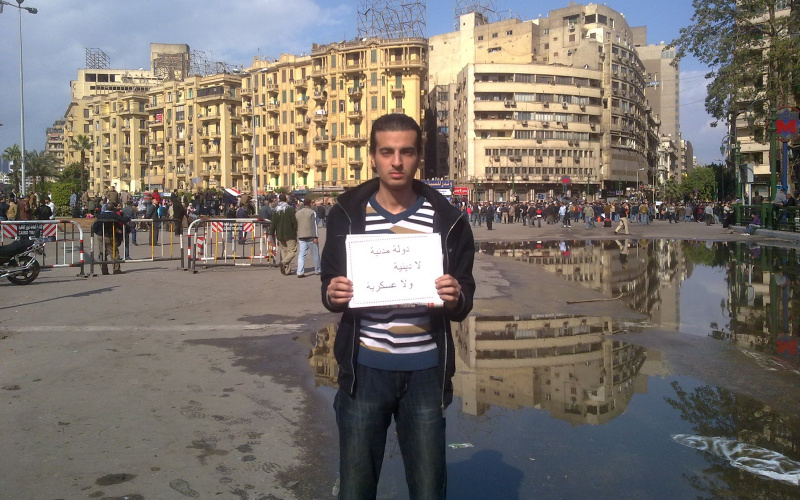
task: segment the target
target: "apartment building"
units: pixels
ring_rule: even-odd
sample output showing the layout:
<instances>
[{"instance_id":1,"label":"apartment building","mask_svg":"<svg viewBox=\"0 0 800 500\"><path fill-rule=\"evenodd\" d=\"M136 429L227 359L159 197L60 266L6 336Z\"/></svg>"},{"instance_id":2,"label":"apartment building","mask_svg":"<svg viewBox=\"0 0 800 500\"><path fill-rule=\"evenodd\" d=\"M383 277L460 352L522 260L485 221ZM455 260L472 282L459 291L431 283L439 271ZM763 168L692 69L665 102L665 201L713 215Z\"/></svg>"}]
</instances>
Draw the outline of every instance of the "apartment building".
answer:
<instances>
[{"instance_id":1,"label":"apartment building","mask_svg":"<svg viewBox=\"0 0 800 500\"><path fill-rule=\"evenodd\" d=\"M137 86L114 89L89 85L97 80L121 82L126 70L81 70L71 103L66 113L65 144L80 135L89 135L93 146L87 160L90 173L90 189L97 194L111 185L134 192L149 189L194 191L198 189L232 187L250 192L256 184L259 194L280 188L297 193L340 191L372 177L368 153L368 133L374 119L391 112L403 112L423 122L422 98L427 70L427 41L421 38L395 39L369 39L313 46L310 56L285 54L275 61L256 57L245 71L204 76L186 76L188 46L170 51L156 44L151 45L152 72L142 74ZM79 161L79 152L67 149L66 161Z\"/></svg>"},{"instance_id":2,"label":"apartment building","mask_svg":"<svg viewBox=\"0 0 800 500\"><path fill-rule=\"evenodd\" d=\"M422 125L424 121L422 100L426 90L425 82L428 71L428 45L426 39L414 37L395 39L367 38L355 41L311 46L311 103L308 109L308 116L311 121L309 131L314 143L309 153L313 159L315 186L336 190L357 185L373 176L368 155L369 132L375 119L388 113L404 113L414 118Z\"/></svg>"},{"instance_id":3,"label":"apartment building","mask_svg":"<svg viewBox=\"0 0 800 500\"><path fill-rule=\"evenodd\" d=\"M763 195L772 198L777 193L771 192L770 146L767 134L766 118L756 118L756 114L768 115L768 109L783 106L797 106L798 102L769 102L767 95L760 91L752 94L756 97L749 101L736 103L728 124L729 135L741 144L740 152L739 179L744 184L750 184L743 192L745 199L758 191ZM776 0L775 5L775 25L780 25L792 15L792 0ZM789 191L793 192L798 189L794 175L800 175L800 172L795 171L787 175ZM753 19L750 26L758 26L759 22L769 23L766 13L762 18ZM745 40L739 48L744 52L753 50L753 46L748 46ZM779 147L775 160L776 166L782 162L782 153ZM735 154L731 146L728 161L733 161ZM752 164L752 182L749 177L747 164ZM777 176L777 186L783 185L781 176ZM766 49L768 45L765 40L762 47ZM774 82L776 86L788 82ZM765 71L764 83L767 77ZM787 96L787 101L792 99Z\"/></svg>"},{"instance_id":4,"label":"apartment building","mask_svg":"<svg viewBox=\"0 0 800 500\"><path fill-rule=\"evenodd\" d=\"M59 172L63 170L64 165L65 137L65 130L66 120L63 118L59 118L54 122L52 126L46 129L46 133L45 152L51 155L57 159Z\"/></svg>"},{"instance_id":5,"label":"apartment building","mask_svg":"<svg viewBox=\"0 0 800 500\"><path fill-rule=\"evenodd\" d=\"M534 200L565 194L572 197L627 196L635 192L637 177L643 170L649 180L657 157L650 129L659 123L645 99L644 66L635 50L632 31L621 14L604 5L574 5L549 12L549 17L526 21L514 19L491 23L475 12L461 16L459 31L431 37L429 44L430 64L428 107L432 116L427 127L437 145L428 148L432 152L443 152L449 156L449 176L459 185L468 187L472 198L482 201Z\"/></svg>"}]
</instances>

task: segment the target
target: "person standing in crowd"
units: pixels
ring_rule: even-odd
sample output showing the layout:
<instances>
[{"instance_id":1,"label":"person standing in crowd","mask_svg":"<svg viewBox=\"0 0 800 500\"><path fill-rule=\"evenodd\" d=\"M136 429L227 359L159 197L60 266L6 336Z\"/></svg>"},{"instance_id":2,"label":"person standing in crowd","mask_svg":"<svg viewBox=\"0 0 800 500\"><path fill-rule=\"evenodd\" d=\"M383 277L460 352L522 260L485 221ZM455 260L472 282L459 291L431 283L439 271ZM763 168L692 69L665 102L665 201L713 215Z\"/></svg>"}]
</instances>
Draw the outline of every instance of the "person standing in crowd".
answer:
<instances>
[{"instance_id":1,"label":"person standing in crowd","mask_svg":"<svg viewBox=\"0 0 800 500\"><path fill-rule=\"evenodd\" d=\"M0 193L0 221L5 221L9 220L8 217L8 213L9 205L6 200L6 196Z\"/></svg>"},{"instance_id":2,"label":"person standing in crowd","mask_svg":"<svg viewBox=\"0 0 800 500\"><path fill-rule=\"evenodd\" d=\"M173 192L171 199L171 209L172 213L170 218L174 219L173 223L174 235L182 235L183 224L183 220L186 215L186 210L180 197L177 192Z\"/></svg>"},{"instance_id":3,"label":"person standing in crowd","mask_svg":"<svg viewBox=\"0 0 800 500\"><path fill-rule=\"evenodd\" d=\"M487 230L491 231L493 228L492 227L495 216L495 209L494 204L490 202L486 208L486 222Z\"/></svg>"},{"instance_id":4,"label":"person standing in crowd","mask_svg":"<svg viewBox=\"0 0 800 500\"><path fill-rule=\"evenodd\" d=\"M160 224L158 221L159 217L158 210L158 205L152 198L146 208L146 209L144 218L152 220L150 227L150 243L152 247L158 244L160 229Z\"/></svg>"},{"instance_id":5,"label":"person standing in crowd","mask_svg":"<svg viewBox=\"0 0 800 500\"><path fill-rule=\"evenodd\" d=\"M587 230L595 227L594 213L594 209L591 204L587 203L584 208L585 227Z\"/></svg>"},{"instance_id":6,"label":"person standing in crowd","mask_svg":"<svg viewBox=\"0 0 800 500\"><path fill-rule=\"evenodd\" d=\"M276 239L281 254L280 269L282 274L289 275L291 271L291 264L298 251L297 244L297 220L295 216L295 209L288 204L286 194L282 193L279 196L279 200L274 212L272 222L270 226L270 236Z\"/></svg>"},{"instance_id":7,"label":"person standing in crowd","mask_svg":"<svg viewBox=\"0 0 800 500\"><path fill-rule=\"evenodd\" d=\"M314 264L314 271L317 275L321 273L320 257L319 250L317 228L317 214L312 208L312 201L307 197L303 202L303 208L297 211L295 215L297 220L297 237L299 244L299 252L296 273L299 279L306 277L305 270L305 257L310 250Z\"/></svg>"},{"instance_id":8,"label":"person standing in crowd","mask_svg":"<svg viewBox=\"0 0 800 500\"><path fill-rule=\"evenodd\" d=\"M315 210L316 212L317 224L322 227L326 227L326 212L324 204L321 202L315 206Z\"/></svg>"},{"instance_id":9,"label":"person standing in crowd","mask_svg":"<svg viewBox=\"0 0 800 500\"><path fill-rule=\"evenodd\" d=\"M119 246L123 239L124 226L130 222L129 218L116 212L118 205L114 203L110 202L106 204L106 209L98 214L97 218L92 227L92 232L103 240L103 249L100 254L101 266L101 271L103 275L109 275L108 262L113 260L113 274L123 274L120 268Z\"/></svg>"},{"instance_id":10,"label":"person standing in crowd","mask_svg":"<svg viewBox=\"0 0 800 500\"><path fill-rule=\"evenodd\" d=\"M105 196L106 200L116 206L120 202L119 194L116 190L114 185L110 185L104 196Z\"/></svg>"},{"instance_id":11,"label":"person standing in crowd","mask_svg":"<svg viewBox=\"0 0 800 500\"><path fill-rule=\"evenodd\" d=\"M472 308L475 283L472 273L475 247L471 229L464 215L435 190L414 178L421 161L422 131L414 119L404 114L388 114L373 122L368 153L376 177L342 194L328 220L328 234L323 254L321 295L324 306L331 311L343 313L333 348L339 368L339 388L334 403L339 434L340 499L375 499L383 459L388 427L394 416L410 499L444 499L446 495L445 410L452 400L453 390L451 379L455 370L455 351L450 322L464 320ZM402 308L353 309L349 305L353 295L353 284L347 277L347 260L345 238L348 234L396 234L401 233L435 233L441 238L445 274L435 279L434 285L444 306L439 308L410 304ZM442 259L440 254L416 258Z\"/></svg>"},{"instance_id":12,"label":"person standing in crowd","mask_svg":"<svg viewBox=\"0 0 800 500\"><path fill-rule=\"evenodd\" d=\"M137 211L133 204L133 200L129 198L126 204L121 208L121 214L129 219L128 227L128 231L125 231L124 237L125 241L125 256L126 260L131 259L130 254L130 249L129 249L131 242L134 246L138 246L136 239L136 224L134 220L137 218Z\"/></svg>"}]
</instances>

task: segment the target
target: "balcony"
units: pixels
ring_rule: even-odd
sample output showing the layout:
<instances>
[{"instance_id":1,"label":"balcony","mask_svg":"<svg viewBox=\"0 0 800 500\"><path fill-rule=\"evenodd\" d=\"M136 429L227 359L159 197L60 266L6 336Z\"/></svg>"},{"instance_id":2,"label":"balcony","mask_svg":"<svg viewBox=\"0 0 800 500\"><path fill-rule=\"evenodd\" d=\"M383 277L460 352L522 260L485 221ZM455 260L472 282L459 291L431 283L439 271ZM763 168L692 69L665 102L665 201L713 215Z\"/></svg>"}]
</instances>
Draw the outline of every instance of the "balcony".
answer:
<instances>
[{"instance_id":1,"label":"balcony","mask_svg":"<svg viewBox=\"0 0 800 500\"><path fill-rule=\"evenodd\" d=\"M163 109L163 104L153 103L149 103L149 104L145 106L145 110L148 111Z\"/></svg>"},{"instance_id":2,"label":"balcony","mask_svg":"<svg viewBox=\"0 0 800 500\"><path fill-rule=\"evenodd\" d=\"M366 65L356 61L354 62L349 62L339 69L344 73L360 73L366 71Z\"/></svg>"},{"instance_id":3,"label":"balcony","mask_svg":"<svg viewBox=\"0 0 800 500\"><path fill-rule=\"evenodd\" d=\"M295 122L295 129L302 130L308 130L309 126L309 121L311 120L307 120L303 119L303 120Z\"/></svg>"},{"instance_id":4,"label":"balcony","mask_svg":"<svg viewBox=\"0 0 800 500\"><path fill-rule=\"evenodd\" d=\"M267 84L263 86L263 87L266 92L278 92L278 84L270 83Z\"/></svg>"},{"instance_id":5,"label":"balcony","mask_svg":"<svg viewBox=\"0 0 800 500\"><path fill-rule=\"evenodd\" d=\"M209 158L220 157L222 152L218 149L209 149L201 153L201 157L204 158Z\"/></svg>"},{"instance_id":6,"label":"balcony","mask_svg":"<svg viewBox=\"0 0 800 500\"><path fill-rule=\"evenodd\" d=\"M363 112L360 110L351 110L347 112L347 118L351 120L358 121L362 120L363 118Z\"/></svg>"},{"instance_id":7,"label":"balcony","mask_svg":"<svg viewBox=\"0 0 800 500\"><path fill-rule=\"evenodd\" d=\"M397 114L405 114L405 112L404 108L393 108L391 112Z\"/></svg>"},{"instance_id":8,"label":"balcony","mask_svg":"<svg viewBox=\"0 0 800 500\"><path fill-rule=\"evenodd\" d=\"M307 173L310 169L310 165L307 163L300 163L295 165L295 169L299 172L303 172Z\"/></svg>"},{"instance_id":9,"label":"balcony","mask_svg":"<svg viewBox=\"0 0 800 500\"><path fill-rule=\"evenodd\" d=\"M360 85L356 87L352 87L348 89L348 94L350 98L356 100L360 99L363 95L363 84L360 84Z\"/></svg>"},{"instance_id":10,"label":"balcony","mask_svg":"<svg viewBox=\"0 0 800 500\"><path fill-rule=\"evenodd\" d=\"M368 139L366 136L356 135L340 135L340 141L344 143L366 143Z\"/></svg>"},{"instance_id":11,"label":"balcony","mask_svg":"<svg viewBox=\"0 0 800 500\"><path fill-rule=\"evenodd\" d=\"M292 84L297 88L306 88L307 86L307 80L305 79L296 79L291 81Z\"/></svg>"},{"instance_id":12,"label":"balcony","mask_svg":"<svg viewBox=\"0 0 800 500\"><path fill-rule=\"evenodd\" d=\"M150 128L160 128L164 126L164 125L163 121L159 120L149 120L147 123Z\"/></svg>"},{"instance_id":13,"label":"balcony","mask_svg":"<svg viewBox=\"0 0 800 500\"><path fill-rule=\"evenodd\" d=\"M327 95L324 92L320 91L315 91L313 94L313 98L316 100L320 101L324 101L327 99Z\"/></svg>"},{"instance_id":14,"label":"balcony","mask_svg":"<svg viewBox=\"0 0 800 500\"><path fill-rule=\"evenodd\" d=\"M273 103L268 103L266 106L267 112L272 113L279 113L280 103L272 102Z\"/></svg>"},{"instance_id":15,"label":"balcony","mask_svg":"<svg viewBox=\"0 0 800 500\"><path fill-rule=\"evenodd\" d=\"M276 124L268 124L263 126L264 130L269 133L275 133L279 132L279 126Z\"/></svg>"},{"instance_id":16,"label":"balcony","mask_svg":"<svg viewBox=\"0 0 800 500\"><path fill-rule=\"evenodd\" d=\"M331 137L325 136L316 136L313 141L316 146L325 145L329 144L330 138Z\"/></svg>"},{"instance_id":17,"label":"balcony","mask_svg":"<svg viewBox=\"0 0 800 500\"><path fill-rule=\"evenodd\" d=\"M275 173L275 174L279 173L280 169L280 165L277 163L272 163L267 165L267 172L270 173Z\"/></svg>"},{"instance_id":18,"label":"balcony","mask_svg":"<svg viewBox=\"0 0 800 500\"><path fill-rule=\"evenodd\" d=\"M404 85L391 85L390 88L390 92L392 96L398 97L402 97L406 94L405 93Z\"/></svg>"},{"instance_id":19,"label":"balcony","mask_svg":"<svg viewBox=\"0 0 800 500\"><path fill-rule=\"evenodd\" d=\"M319 160L319 159L314 161L314 165L316 169L326 169L328 165L328 161L323 159Z\"/></svg>"},{"instance_id":20,"label":"balcony","mask_svg":"<svg viewBox=\"0 0 800 500\"><path fill-rule=\"evenodd\" d=\"M413 69L420 69L424 68L426 64L424 60L418 59L400 59L398 60L387 61L387 65L390 67L401 67Z\"/></svg>"},{"instance_id":21,"label":"balcony","mask_svg":"<svg viewBox=\"0 0 800 500\"><path fill-rule=\"evenodd\" d=\"M253 94L254 90L255 89L249 88L242 88L244 89L240 89L240 94L243 96L248 96Z\"/></svg>"},{"instance_id":22,"label":"balcony","mask_svg":"<svg viewBox=\"0 0 800 500\"><path fill-rule=\"evenodd\" d=\"M296 150L303 151L307 151L309 148L309 143L305 141L301 142L297 142L295 145Z\"/></svg>"},{"instance_id":23,"label":"balcony","mask_svg":"<svg viewBox=\"0 0 800 500\"><path fill-rule=\"evenodd\" d=\"M362 158L349 158L348 162L352 169L353 168L359 169L363 167L364 161Z\"/></svg>"},{"instance_id":24,"label":"balcony","mask_svg":"<svg viewBox=\"0 0 800 500\"><path fill-rule=\"evenodd\" d=\"M268 145L267 148L267 152L270 153L279 153L280 151L280 146L278 145Z\"/></svg>"},{"instance_id":25,"label":"balcony","mask_svg":"<svg viewBox=\"0 0 800 500\"><path fill-rule=\"evenodd\" d=\"M319 123L326 123L328 119L327 112L327 110L318 110L314 115L313 120L314 122Z\"/></svg>"},{"instance_id":26,"label":"balcony","mask_svg":"<svg viewBox=\"0 0 800 500\"><path fill-rule=\"evenodd\" d=\"M294 104L296 108L307 108L309 99L307 97L297 100L296 100Z\"/></svg>"}]
</instances>

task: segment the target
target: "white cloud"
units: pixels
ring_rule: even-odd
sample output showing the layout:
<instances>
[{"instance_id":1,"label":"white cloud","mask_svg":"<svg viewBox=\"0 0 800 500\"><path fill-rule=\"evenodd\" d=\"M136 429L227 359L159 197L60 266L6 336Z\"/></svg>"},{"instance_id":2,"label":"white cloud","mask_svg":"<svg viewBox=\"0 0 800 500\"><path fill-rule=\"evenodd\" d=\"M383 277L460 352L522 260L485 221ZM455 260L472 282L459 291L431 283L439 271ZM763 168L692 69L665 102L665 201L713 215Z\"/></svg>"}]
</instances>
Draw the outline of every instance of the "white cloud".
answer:
<instances>
[{"instance_id":1,"label":"white cloud","mask_svg":"<svg viewBox=\"0 0 800 500\"><path fill-rule=\"evenodd\" d=\"M199 2L191 0L137 0L115 1L29 0L24 5L39 8L36 16L22 11L22 21L25 91L26 149L43 149L46 128L63 115L69 103L69 81L75 79L78 69L85 67L85 48L99 48L108 55L113 68L149 68L149 43L186 43L193 49L205 52L210 60L248 66L255 55L277 57L282 53L310 52L312 43L327 43L356 36L355 7L345 0L334 2L323 0L238 0L230 2ZM0 150L20 142L19 39L17 8L6 7L0 17L0 35L4 50L0 51L0 124Z\"/></svg>"}]
</instances>

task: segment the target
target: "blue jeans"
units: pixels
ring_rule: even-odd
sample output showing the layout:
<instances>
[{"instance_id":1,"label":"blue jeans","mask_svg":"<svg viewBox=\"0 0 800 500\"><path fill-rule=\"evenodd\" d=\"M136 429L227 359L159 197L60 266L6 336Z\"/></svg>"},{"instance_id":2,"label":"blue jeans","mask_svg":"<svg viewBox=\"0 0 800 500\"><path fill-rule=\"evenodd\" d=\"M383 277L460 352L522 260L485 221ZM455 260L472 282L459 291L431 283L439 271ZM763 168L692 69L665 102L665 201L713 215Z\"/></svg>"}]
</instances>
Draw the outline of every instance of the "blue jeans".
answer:
<instances>
[{"instance_id":1,"label":"blue jeans","mask_svg":"<svg viewBox=\"0 0 800 500\"><path fill-rule=\"evenodd\" d=\"M299 253L297 267L297 275L299 276L303 275L305 271L304 268L306 255L310 248L312 256L316 274L321 274L320 256L319 251L318 243L315 243L313 239L298 239L299 245Z\"/></svg>"},{"instance_id":2,"label":"blue jeans","mask_svg":"<svg viewBox=\"0 0 800 500\"><path fill-rule=\"evenodd\" d=\"M423 500L445 500L446 490L445 423L442 407L442 390L436 368L410 372L388 371L357 365L357 386L354 398L340 388L334 401L340 444L340 500L375 499L385 448L388 427L394 417L409 490L409 498Z\"/></svg>"}]
</instances>

